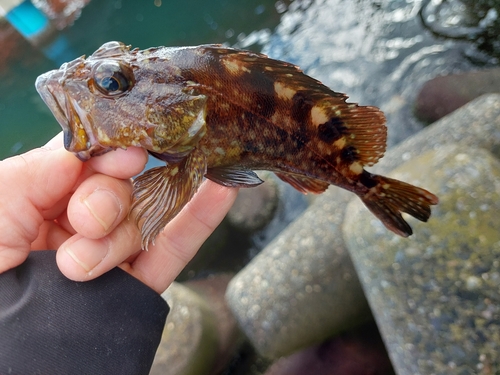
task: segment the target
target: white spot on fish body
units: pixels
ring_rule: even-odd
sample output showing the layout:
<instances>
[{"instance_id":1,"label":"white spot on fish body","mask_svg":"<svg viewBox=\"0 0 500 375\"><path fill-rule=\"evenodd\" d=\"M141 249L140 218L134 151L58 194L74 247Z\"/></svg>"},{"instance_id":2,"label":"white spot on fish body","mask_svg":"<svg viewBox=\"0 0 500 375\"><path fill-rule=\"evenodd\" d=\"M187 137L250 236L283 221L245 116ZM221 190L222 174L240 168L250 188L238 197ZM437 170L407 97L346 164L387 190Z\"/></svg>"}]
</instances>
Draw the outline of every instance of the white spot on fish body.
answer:
<instances>
[{"instance_id":1,"label":"white spot on fish body","mask_svg":"<svg viewBox=\"0 0 500 375\"><path fill-rule=\"evenodd\" d=\"M240 75L244 73L249 73L250 71L247 67L243 65L236 61L230 60L222 60L222 63L228 72L233 75Z\"/></svg>"},{"instance_id":2,"label":"white spot on fish body","mask_svg":"<svg viewBox=\"0 0 500 375\"><path fill-rule=\"evenodd\" d=\"M275 82L274 87L274 89L279 98L284 99L292 99L294 95L295 95L297 91L285 85L280 82Z\"/></svg>"},{"instance_id":3,"label":"white spot on fish body","mask_svg":"<svg viewBox=\"0 0 500 375\"><path fill-rule=\"evenodd\" d=\"M358 162L353 162L349 167L349 168L353 173L357 174L361 174L363 172L363 168L361 164Z\"/></svg>"},{"instance_id":4,"label":"white spot on fish body","mask_svg":"<svg viewBox=\"0 0 500 375\"><path fill-rule=\"evenodd\" d=\"M313 106L311 110L311 115L312 123L317 126L323 124L328 121L328 116L327 116L322 108L317 106Z\"/></svg>"}]
</instances>

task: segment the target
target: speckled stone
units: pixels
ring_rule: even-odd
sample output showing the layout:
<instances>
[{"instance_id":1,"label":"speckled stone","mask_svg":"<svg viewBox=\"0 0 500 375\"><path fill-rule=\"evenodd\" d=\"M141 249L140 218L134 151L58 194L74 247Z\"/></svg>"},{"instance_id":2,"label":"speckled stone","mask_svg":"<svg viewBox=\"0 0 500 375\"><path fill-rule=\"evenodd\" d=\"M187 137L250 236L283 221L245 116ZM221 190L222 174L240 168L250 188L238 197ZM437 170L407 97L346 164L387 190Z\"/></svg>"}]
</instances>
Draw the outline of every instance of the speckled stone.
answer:
<instances>
[{"instance_id":1,"label":"speckled stone","mask_svg":"<svg viewBox=\"0 0 500 375\"><path fill-rule=\"evenodd\" d=\"M162 295L170 305L171 309L166 322L161 341L154 360L150 375L206 375L214 368L218 350L217 325L216 318L205 300L190 289L178 283L173 283Z\"/></svg>"},{"instance_id":2,"label":"speckled stone","mask_svg":"<svg viewBox=\"0 0 500 375\"><path fill-rule=\"evenodd\" d=\"M234 226L246 232L253 232L262 228L271 221L276 211L279 199L279 190L278 185L271 172L259 171L259 177L266 182L252 189L240 189L236 200L229 212L227 218Z\"/></svg>"},{"instance_id":3,"label":"speckled stone","mask_svg":"<svg viewBox=\"0 0 500 375\"><path fill-rule=\"evenodd\" d=\"M342 238L341 229L344 209L352 194L331 186L328 191L316 199L306 211L283 231L230 282L226 295L228 303L243 330L259 353L268 357L277 357L289 354L297 350L323 341L333 335L371 318L368 306Z\"/></svg>"},{"instance_id":4,"label":"speckled stone","mask_svg":"<svg viewBox=\"0 0 500 375\"><path fill-rule=\"evenodd\" d=\"M390 176L422 186L437 194L440 199L439 205L433 208L432 216L428 223L421 223L412 218L408 220L415 234L406 240L386 230L380 222L367 212L361 202L353 201L349 204L344 227L344 235L397 374L408 375L455 374L459 375L500 373L500 161L486 150L460 144L440 146L408 161L395 170ZM478 126L483 120L477 118L465 124L457 123L447 129L448 135L456 134L457 128ZM440 132L434 137L431 130L428 142L435 146ZM495 138L495 130L490 128L490 138ZM470 143L487 143L484 138ZM420 151L412 149L411 154Z\"/></svg>"}]
</instances>

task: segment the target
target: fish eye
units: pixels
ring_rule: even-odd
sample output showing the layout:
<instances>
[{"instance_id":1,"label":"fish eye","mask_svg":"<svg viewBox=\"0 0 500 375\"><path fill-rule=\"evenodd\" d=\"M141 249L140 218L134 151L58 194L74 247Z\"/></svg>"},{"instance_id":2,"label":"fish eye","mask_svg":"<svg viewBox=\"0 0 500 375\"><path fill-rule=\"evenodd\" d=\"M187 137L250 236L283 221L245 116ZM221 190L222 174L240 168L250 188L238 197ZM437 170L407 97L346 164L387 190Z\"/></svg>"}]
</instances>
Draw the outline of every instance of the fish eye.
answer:
<instances>
[{"instance_id":1,"label":"fish eye","mask_svg":"<svg viewBox=\"0 0 500 375\"><path fill-rule=\"evenodd\" d=\"M133 74L130 68L118 62L112 61L105 61L94 67L93 72L93 77L96 88L103 94L107 96L116 96L124 93L131 89L134 83Z\"/></svg>"}]
</instances>

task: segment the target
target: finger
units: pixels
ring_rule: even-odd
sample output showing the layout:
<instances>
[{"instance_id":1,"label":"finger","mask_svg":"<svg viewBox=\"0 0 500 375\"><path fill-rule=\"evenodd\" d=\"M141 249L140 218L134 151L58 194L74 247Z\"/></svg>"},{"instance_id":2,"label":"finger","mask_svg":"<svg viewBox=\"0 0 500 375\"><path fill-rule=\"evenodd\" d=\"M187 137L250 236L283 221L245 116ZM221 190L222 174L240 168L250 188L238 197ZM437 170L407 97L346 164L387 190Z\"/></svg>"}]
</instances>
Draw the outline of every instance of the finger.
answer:
<instances>
[{"instance_id":1,"label":"finger","mask_svg":"<svg viewBox=\"0 0 500 375\"><path fill-rule=\"evenodd\" d=\"M77 232L85 237L95 239L103 237L110 233L128 214L131 202L132 185L130 180L122 180L114 178L101 174L96 174L82 182L71 198L68 205L67 210L68 219L72 227Z\"/></svg>"},{"instance_id":2,"label":"finger","mask_svg":"<svg viewBox=\"0 0 500 375\"><path fill-rule=\"evenodd\" d=\"M121 267L148 285L159 293L163 292L174 280L196 253L206 239L220 223L233 203L237 195L237 189L232 189L221 186L207 179L202 185L197 193L180 214L171 221L163 232L156 238L155 245L149 247L149 251L142 251L131 264L123 264Z\"/></svg>"},{"instance_id":3,"label":"finger","mask_svg":"<svg viewBox=\"0 0 500 375\"><path fill-rule=\"evenodd\" d=\"M71 192L63 197L51 207L49 209L41 211L42 216L46 220L53 220L58 218L66 211L68 203L69 202L72 195Z\"/></svg>"},{"instance_id":4,"label":"finger","mask_svg":"<svg viewBox=\"0 0 500 375\"><path fill-rule=\"evenodd\" d=\"M40 148L50 150L55 150L63 147L63 132L61 131L48 141L45 145Z\"/></svg>"},{"instance_id":5,"label":"finger","mask_svg":"<svg viewBox=\"0 0 500 375\"><path fill-rule=\"evenodd\" d=\"M92 239L84 237L80 234L74 235L67 241L62 244L58 250L56 258L58 266L62 273L67 277L76 281L84 281L96 278L106 272L120 264L134 254L140 251L140 235L134 220L124 220L108 235L98 239Z\"/></svg>"},{"instance_id":6,"label":"finger","mask_svg":"<svg viewBox=\"0 0 500 375\"><path fill-rule=\"evenodd\" d=\"M128 179L140 173L144 168L147 161L147 153L145 149L137 147L130 147L125 150L118 149L96 157L91 158L86 164L91 171L104 174L121 179Z\"/></svg>"},{"instance_id":7,"label":"finger","mask_svg":"<svg viewBox=\"0 0 500 375\"><path fill-rule=\"evenodd\" d=\"M148 157L145 149L138 147L130 147L125 150L119 149L107 153L100 156L91 158L85 165L86 170L82 180L88 177L94 173L102 173L116 178L125 179L130 178L140 173L144 168ZM60 132L50 140L47 144L41 147L44 149L54 150L63 147L63 133Z\"/></svg>"},{"instance_id":8,"label":"finger","mask_svg":"<svg viewBox=\"0 0 500 375\"><path fill-rule=\"evenodd\" d=\"M38 236L40 227L44 220L43 212L48 210L67 195L74 185L82 168L81 162L62 148L52 150L40 148L18 156L10 158L0 162L0 196L2 196L2 203L0 207L0 254L0 273L22 263L29 253L31 244Z\"/></svg>"},{"instance_id":9,"label":"finger","mask_svg":"<svg viewBox=\"0 0 500 375\"><path fill-rule=\"evenodd\" d=\"M64 242L70 238L72 234L71 234L63 228L57 223L53 221L44 221L40 228L39 232L39 236L32 242L31 246L31 250L37 250L56 249Z\"/></svg>"},{"instance_id":10,"label":"finger","mask_svg":"<svg viewBox=\"0 0 500 375\"><path fill-rule=\"evenodd\" d=\"M56 220L58 226L59 226L65 231L71 235L73 235L77 233L75 229L71 225L67 216L67 211L64 211L60 216L55 219L55 222ZM58 246L54 248L54 250L58 248L60 244Z\"/></svg>"}]
</instances>

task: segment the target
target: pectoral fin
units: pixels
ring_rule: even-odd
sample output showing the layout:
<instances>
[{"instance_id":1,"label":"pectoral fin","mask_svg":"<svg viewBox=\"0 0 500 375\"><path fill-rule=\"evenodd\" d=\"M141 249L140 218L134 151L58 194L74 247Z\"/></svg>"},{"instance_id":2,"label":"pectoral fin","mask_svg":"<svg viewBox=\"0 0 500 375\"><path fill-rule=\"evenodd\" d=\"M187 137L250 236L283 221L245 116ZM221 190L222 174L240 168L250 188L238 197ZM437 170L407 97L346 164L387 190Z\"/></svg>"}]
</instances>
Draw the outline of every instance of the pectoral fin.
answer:
<instances>
[{"instance_id":1,"label":"pectoral fin","mask_svg":"<svg viewBox=\"0 0 500 375\"><path fill-rule=\"evenodd\" d=\"M147 250L149 241L153 243L156 237L172 218L173 219L192 198L202 182L207 167L205 155L196 148L181 162L151 169L135 179L134 183L132 211L137 209L136 222L141 232L142 242L142 248Z\"/></svg>"},{"instance_id":2,"label":"pectoral fin","mask_svg":"<svg viewBox=\"0 0 500 375\"><path fill-rule=\"evenodd\" d=\"M247 169L241 169L230 167L217 167L215 168L211 168L207 170L206 177L211 180L221 185L229 187L253 187L262 184L264 181L260 179L254 171Z\"/></svg>"}]
</instances>

